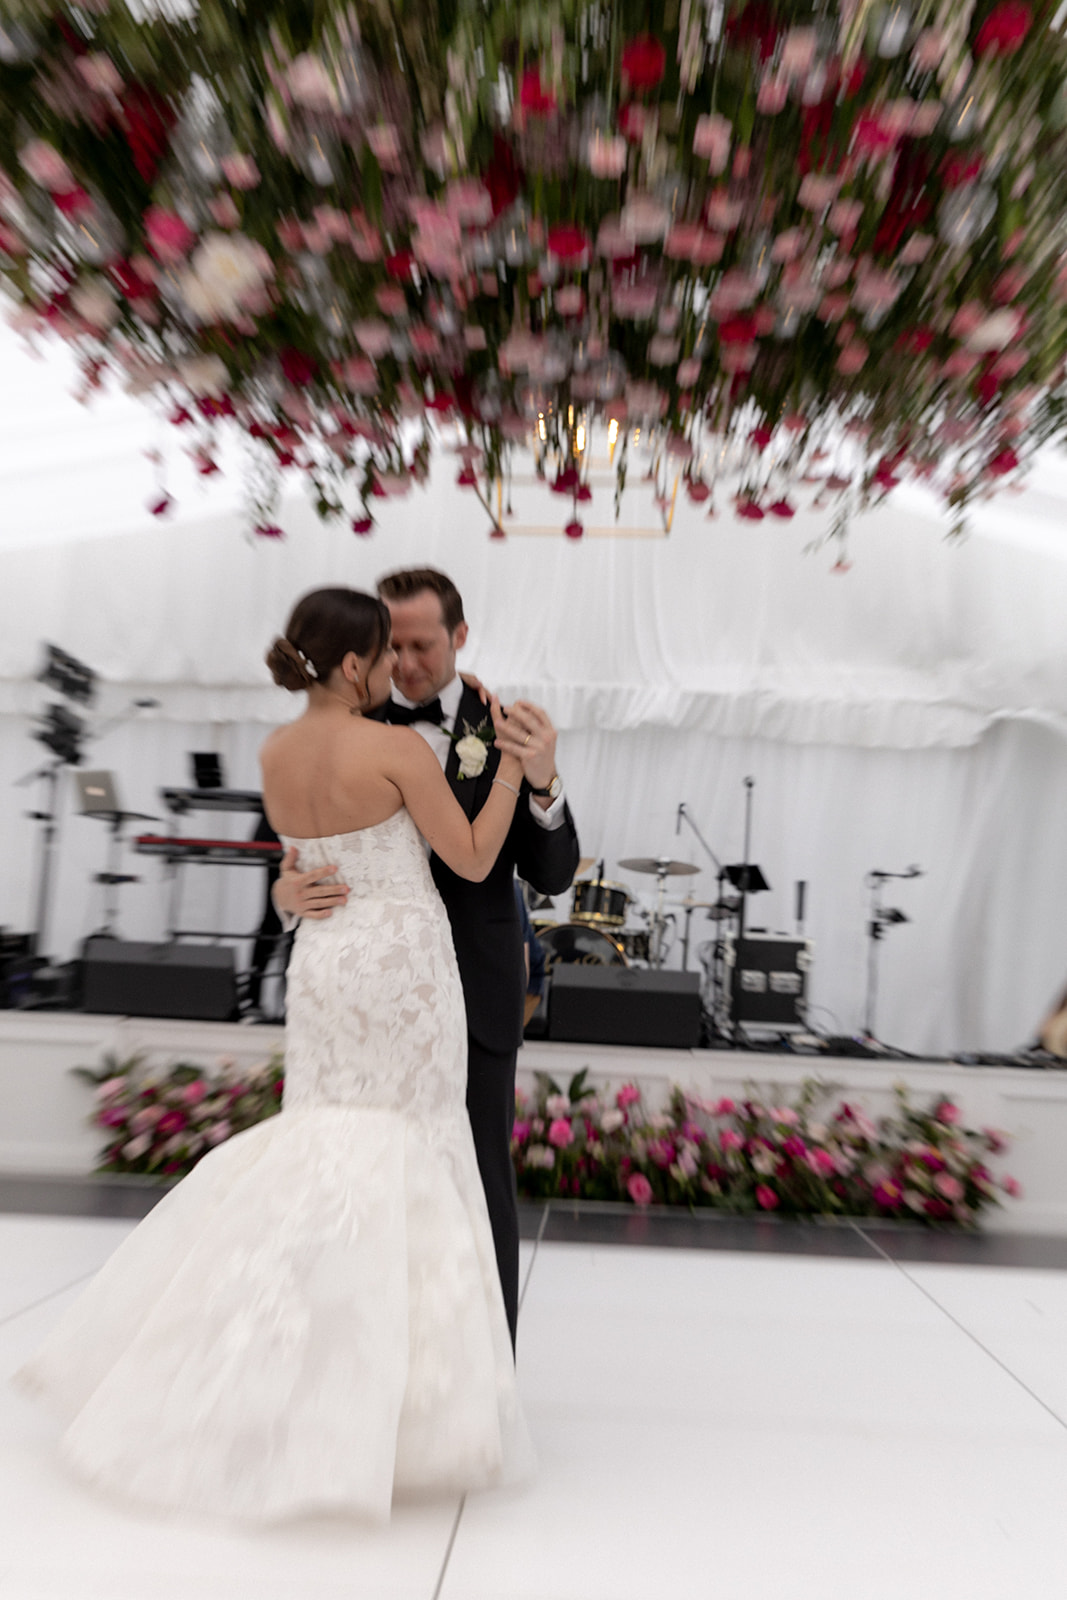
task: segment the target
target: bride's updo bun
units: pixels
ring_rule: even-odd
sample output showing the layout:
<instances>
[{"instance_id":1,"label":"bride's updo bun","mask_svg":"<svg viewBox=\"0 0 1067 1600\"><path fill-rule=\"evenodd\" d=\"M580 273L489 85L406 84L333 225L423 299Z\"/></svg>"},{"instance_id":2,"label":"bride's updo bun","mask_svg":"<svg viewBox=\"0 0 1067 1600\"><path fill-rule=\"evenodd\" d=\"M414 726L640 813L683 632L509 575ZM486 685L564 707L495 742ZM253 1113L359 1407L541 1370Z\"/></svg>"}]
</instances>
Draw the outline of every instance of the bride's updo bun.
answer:
<instances>
[{"instance_id":1,"label":"bride's updo bun","mask_svg":"<svg viewBox=\"0 0 1067 1600\"><path fill-rule=\"evenodd\" d=\"M308 689L316 682L325 682L350 651L369 660L372 667L388 645L391 623L387 606L375 597L358 590L337 587L314 590L301 598L293 609L283 636L276 638L266 656L266 663L277 685L294 692Z\"/></svg>"},{"instance_id":2,"label":"bride's updo bun","mask_svg":"<svg viewBox=\"0 0 1067 1600\"><path fill-rule=\"evenodd\" d=\"M292 692L308 689L315 680L309 670L307 662L295 645L286 637L278 636L266 655L266 663L276 684Z\"/></svg>"}]
</instances>

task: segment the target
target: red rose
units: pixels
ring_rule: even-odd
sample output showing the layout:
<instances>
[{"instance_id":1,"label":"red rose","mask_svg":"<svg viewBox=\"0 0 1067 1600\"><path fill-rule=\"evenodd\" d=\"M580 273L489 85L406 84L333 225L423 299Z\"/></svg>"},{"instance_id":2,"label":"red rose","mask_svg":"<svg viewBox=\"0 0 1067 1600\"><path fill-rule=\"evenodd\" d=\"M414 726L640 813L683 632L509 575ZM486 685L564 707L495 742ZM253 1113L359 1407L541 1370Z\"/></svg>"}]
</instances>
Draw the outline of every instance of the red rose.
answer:
<instances>
[{"instance_id":1,"label":"red rose","mask_svg":"<svg viewBox=\"0 0 1067 1600\"><path fill-rule=\"evenodd\" d=\"M119 121L137 171L146 185L151 185L169 148L169 135L176 116L174 108L163 96L138 84L133 84L122 93L120 104Z\"/></svg>"},{"instance_id":2,"label":"red rose","mask_svg":"<svg viewBox=\"0 0 1067 1600\"><path fill-rule=\"evenodd\" d=\"M556 110L557 103L555 95L542 85L539 68L535 66L526 70L523 74L520 85L519 96L520 105L524 112L535 116L546 117Z\"/></svg>"},{"instance_id":3,"label":"red rose","mask_svg":"<svg viewBox=\"0 0 1067 1600\"><path fill-rule=\"evenodd\" d=\"M757 326L754 316L739 316L725 319L719 325L719 339L721 344L751 344L757 335Z\"/></svg>"},{"instance_id":4,"label":"red rose","mask_svg":"<svg viewBox=\"0 0 1067 1600\"><path fill-rule=\"evenodd\" d=\"M287 381L297 387L307 386L318 374L318 364L313 358L292 347L287 347L281 351L279 359L283 373Z\"/></svg>"},{"instance_id":5,"label":"red rose","mask_svg":"<svg viewBox=\"0 0 1067 1600\"><path fill-rule=\"evenodd\" d=\"M622 49L620 72L623 83L633 91L638 92L656 87L664 77L666 64L666 52L662 42L650 35L636 37Z\"/></svg>"},{"instance_id":6,"label":"red rose","mask_svg":"<svg viewBox=\"0 0 1067 1600\"><path fill-rule=\"evenodd\" d=\"M139 274L128 260L118 260L109 265L109 274L124 297L130 300L153 298L157 292L154 285Z\"/></svg>"},{"instance_id":7,"label":"red rose","mask_svg":"<svg viewBox=\"0 0 1067 1600\"><path fill-rule=\"evenodd\" d=\"M756 426L749 434L749 442L761 453L771 443L772 431L764 426Z\"/></svg>"},{"instance_id":8,"label":"red rose","mask_svg":"<svg viewBox=\"0 0 1067 1600\"><path fill-rule=\"evenodd\" d=\"M414 255L409 251L402 251L387 257L384 264L389 275L400 280L410 278L414 261Z\"/></svg>"},{"instance_id":9,"label":"red rose","mask_svg":"<svg viewBox=\"0 0 1067 1600\"><path fill-rule=\"evenodd\" d=\"M729 19L726 25L727 36L737 45L751 44L758 48L761 60L766 60L773 54L778 36L778 30L771 7L765 0L754 0L737 15Z\"/></svg>"},{"instance_id":10,"label":"red rose","mask_svg":"<svg viewBox=\"0 0 1067 1600\"><path fill-rule=\"evenodd\" d=\"M975 55L996 54L1005 55L1015 53L1020 47L1030 28L1032 20L1031 7L1022 0L1001 0L988 15L979 28L975 39L974 50Z\"/></svg>"},{"instance_id":11,"label":"red rose","mask_svg":"<svg viewBox=\"0 0 1067 1600\"><path fill-rule=\"evenodd\" d=\"M493 217L497 217L511 205L518 195L522 182L522 176L511 148L499 134L494 134L493 156L483 175L483 181L491 196Z\"/></svg>"},{"instance_id":12,"label":"red rose","mask_svg":"<svg viewBox=\"0 0 1067 1600\"><path fill-rule=\"evenodd\" d=\"M364 516L352 519L351 526L353 533L360 535L365 535L370 533L374 525L372 516L366 515Z\"/></svg>"},{"instance_id":13,"label":"red rose","mask_svg":"<svg viewBox=\"0 0 1067 1600\"><path fill-rule=\"evenodd\" d=\"M795 514L795 508L784 498L770 504L768 509L771 514L782 519L787 519L792 518Z\"/></svg>"},{"instance_id":14,"label":"red rose","mask_svg":"<svg viewBox=\"0 0 1067 1600\"><path fill-rule=\"evenodd\" d=\"M984 163L982 155L978 153L962 153L947 155L941 165L941 173L945 187L952 188L974 181L982 171Z\"/></svg>"},{"instance_id":15,"label":"red rose","mask_svg":"<svg viewBox=\"0 0 1067 1600\"><path fill-rule=\"evenodd\" d=\"M566 537L570 539L580 539L583 535L584 531L583 526L579 520L575 519L567 524L564 530Z\"/></svg>"},{"instance_id":16,"label":"red rose","mask_svg":"<svg viewBox=\"0 0 1067 1600\"><path fill-rule=\"evenodd\" d=\"M987 471L994 476L1000 476L1015 470L1019 465L1019 456L1009 447L1005 445L987 464Z\"/></svg>"},{"instance_id":17,"label":"red rose","mask_svg":"<svg viewBox=\"0 0 1067 1600\"><path fill-rule=\"evenodd\" d=\"M578 259L585 255L589 248L589 238L582 229L573 224L560 224L548 230L547 242L548 252L562 262Z\"/></svg>"},{"instance_id":18,"label":"red rose","mask_svg":"<svg viewBox=\"0 0 1067 1600\"><path fill-rule=\"evenodd\" d=\"M88 194L83 188L76 186L70 190L62 193L53 193L52 198L57 208L64 216L75 217L92 210L92 203Z\"/></svg>"}]
</instances>

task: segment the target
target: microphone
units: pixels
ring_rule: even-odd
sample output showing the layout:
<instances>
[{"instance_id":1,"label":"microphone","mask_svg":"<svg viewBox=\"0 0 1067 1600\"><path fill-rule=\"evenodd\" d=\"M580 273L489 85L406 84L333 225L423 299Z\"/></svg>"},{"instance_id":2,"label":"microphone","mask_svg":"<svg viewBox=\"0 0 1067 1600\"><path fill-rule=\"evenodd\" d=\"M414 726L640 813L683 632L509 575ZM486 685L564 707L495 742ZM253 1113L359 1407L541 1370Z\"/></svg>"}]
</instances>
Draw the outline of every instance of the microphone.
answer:
<instances>
[{"instance_id":1,"label":"microphone","mask_svg":"<svg viewBox=\"0 0 1067 1600\"><path fill-rule=\"evenodd\" d=\"M681 820L685 811L685 802L681 802L678 807L676 818L676 835L677 837L680 833Z\"/></svg>"}]
</instances>

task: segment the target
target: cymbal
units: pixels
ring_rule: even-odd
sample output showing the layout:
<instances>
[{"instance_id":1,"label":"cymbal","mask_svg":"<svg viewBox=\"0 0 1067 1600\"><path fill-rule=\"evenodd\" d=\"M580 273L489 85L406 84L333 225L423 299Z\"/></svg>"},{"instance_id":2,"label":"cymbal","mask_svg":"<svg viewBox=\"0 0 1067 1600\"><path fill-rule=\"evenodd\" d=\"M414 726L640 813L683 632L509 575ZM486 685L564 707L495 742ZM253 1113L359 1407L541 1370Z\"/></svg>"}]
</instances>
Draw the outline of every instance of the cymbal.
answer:
<instances>
[{"instance_id":1,"label":"cymbal","mask_svg":"<svg viewBox=\"0 0 1067 1600\"><path fill-rule=\"evenodd\" d=\"M618 866L625 870L659 876L686 875L696 874L700 869L697 865L665 858L629 858L618 862Z\"/></svg>"}]
</instances>

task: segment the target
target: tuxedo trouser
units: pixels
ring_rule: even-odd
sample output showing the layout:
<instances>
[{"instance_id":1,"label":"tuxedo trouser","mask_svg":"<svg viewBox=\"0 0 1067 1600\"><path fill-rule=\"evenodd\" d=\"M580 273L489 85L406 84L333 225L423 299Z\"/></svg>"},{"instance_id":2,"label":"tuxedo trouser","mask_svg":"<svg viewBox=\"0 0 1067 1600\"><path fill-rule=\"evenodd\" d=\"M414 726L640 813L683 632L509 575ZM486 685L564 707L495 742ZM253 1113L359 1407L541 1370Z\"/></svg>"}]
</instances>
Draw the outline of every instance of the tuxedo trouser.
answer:
<instances>
[{"instance_id":1,"label":"tuxedo trouser","mask_svg":"<svg viewBox=\"0 0 1067 1600\"><path fill-rule=\"evenodd\" d=\"M513 1348L516 1340L519 1285L519 1232L516 1182L510 1147L515 1109L516 1052L501 1054L486 1049L468 1034L468 1072L466 1100L480 1174L487 1203L500 1280Z\"/></svg>"}]
</instances>

